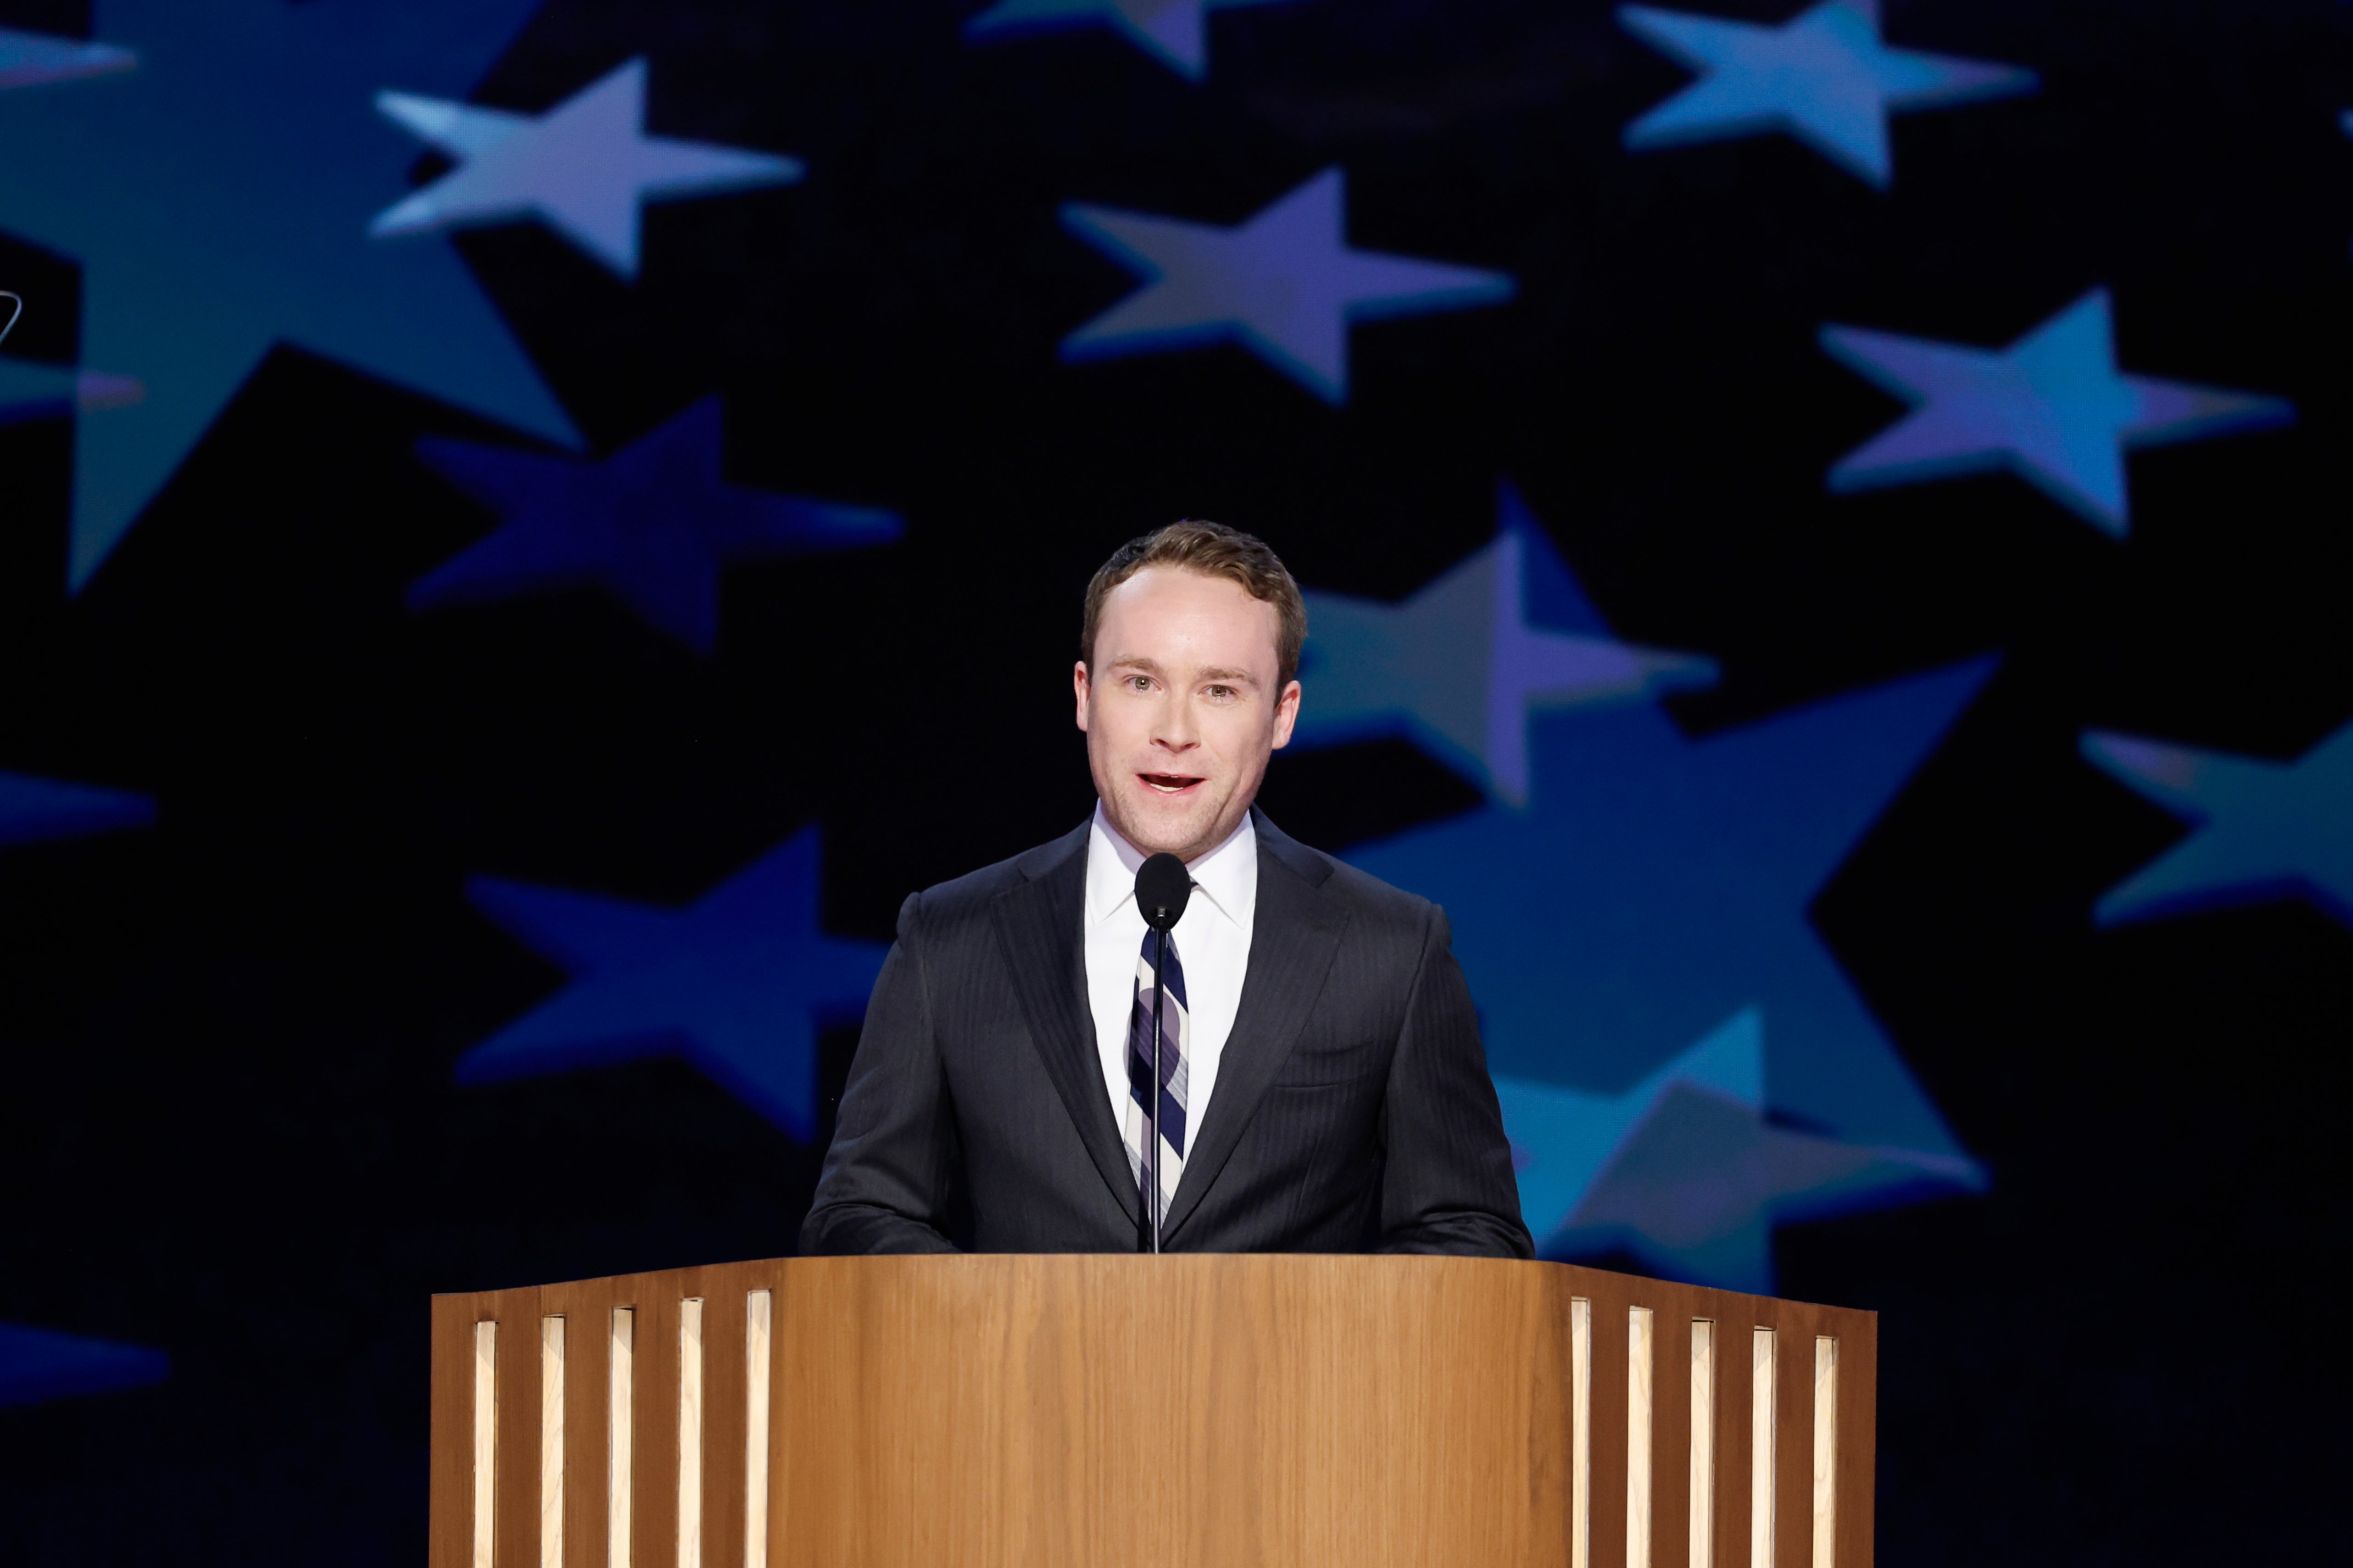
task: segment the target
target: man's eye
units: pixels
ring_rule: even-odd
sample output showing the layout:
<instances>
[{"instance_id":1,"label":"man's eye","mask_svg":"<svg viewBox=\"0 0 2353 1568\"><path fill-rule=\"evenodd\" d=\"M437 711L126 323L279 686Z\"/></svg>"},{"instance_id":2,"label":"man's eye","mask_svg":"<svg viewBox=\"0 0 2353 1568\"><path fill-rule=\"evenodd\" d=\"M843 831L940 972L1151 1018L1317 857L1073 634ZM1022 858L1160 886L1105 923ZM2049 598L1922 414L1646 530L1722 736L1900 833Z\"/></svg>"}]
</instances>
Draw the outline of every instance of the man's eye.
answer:
<instances>
[{"instance_id":1,"label":"man's eye","mask_svg":"<svg viewBox=\"0 0 2353 1568\"><path fill-rule=\"evenodd\" d=\"M1142 676L1133 676L1128 679L1132 689L1141 691L1148 689L1150 683L1149 679Z\"/></svg>"},{"instance_id":2,"label":"man's eye","mask_svg":"<svg viewBox=\"0 0 2353 1568\"><path fill-rule=\"evenodd\" d=\"M1234 694L1233 689L1226 686L1212 686L1208 690L1208 695L1215 699L1221 700L1230 699Z\"/></svg>"}]
</instances>

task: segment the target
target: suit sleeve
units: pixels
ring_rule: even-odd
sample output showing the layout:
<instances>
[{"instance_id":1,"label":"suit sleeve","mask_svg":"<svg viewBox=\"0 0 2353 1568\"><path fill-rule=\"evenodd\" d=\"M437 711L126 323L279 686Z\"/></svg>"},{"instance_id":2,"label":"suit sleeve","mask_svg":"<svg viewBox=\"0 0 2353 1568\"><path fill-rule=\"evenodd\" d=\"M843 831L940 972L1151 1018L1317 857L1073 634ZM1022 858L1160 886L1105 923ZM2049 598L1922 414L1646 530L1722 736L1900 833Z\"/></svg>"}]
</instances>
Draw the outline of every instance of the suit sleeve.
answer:
<instances>
[{"instance_id":1,"label":"suit sleeve","mask_svg":"<svg viewBox=\"0 0 2353 1568\"><path fill-rule=\"evenodd\" d=\"M957 1250L943 1232L950 1192L961 1163L955 1121L936 1040L921 933L921 894L902 904L896 940L878 976L841 1100L836 1131L799 1242L803 1255L951 1252Z\"/></svg>"},{"instance_id":2,"label":"suit sleeve","mask_svg":"<svg viewBox=\"0 0 2353 1568\"><path fill-rule=\"evenodd\" d=\"M1468 987L1451 949L1451 929L1442 910L1431 906L1402 1033L1393 1059L1381 1119L1386 1163L1381 1199L1381 1251L1528 1258L1535 1247L1522 1219L1513 1163Z\"/></svg>"}]
</instances>

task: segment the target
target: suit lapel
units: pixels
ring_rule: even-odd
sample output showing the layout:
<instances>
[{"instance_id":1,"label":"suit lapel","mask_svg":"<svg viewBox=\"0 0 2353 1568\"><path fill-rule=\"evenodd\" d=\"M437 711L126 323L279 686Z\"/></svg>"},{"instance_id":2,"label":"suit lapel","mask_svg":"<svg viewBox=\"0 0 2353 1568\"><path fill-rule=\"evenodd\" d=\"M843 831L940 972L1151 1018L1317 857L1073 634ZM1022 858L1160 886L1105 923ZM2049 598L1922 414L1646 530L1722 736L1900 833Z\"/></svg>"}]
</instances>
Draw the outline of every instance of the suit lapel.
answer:
<instances>
[{"instance_id":1,"label":"suit lapel","mask_svg":"<svg viewBox=\"0 0 2353 1568\"><path fill-rule=\"evenodd\" d=\"M1286 837L1253 808L1259 847L1259 886L1247 973L1234 1025L1223 1049L1206 1118L1164 1222L1163 1241L1179 1230L1225 1164L1321 995L1347 917L1320 892L1330 865Z\"/></svg>"},{"instance_id":2,"label":"suit lapel","mask_svg":"<svg viewBox=\"0 0 2353 1568\"><path fill-rule=\"evenodd\" d=\"M1089 826L1083 824L1076 832L1021 858L1024 882L998 896L995 909L999 941L1029 1032L1095 1165L1124 1206L1134 1207L1138 1193L1110 1106L1086 994L1083 955L1083 906Z\"/></svg>"}]
</instances>

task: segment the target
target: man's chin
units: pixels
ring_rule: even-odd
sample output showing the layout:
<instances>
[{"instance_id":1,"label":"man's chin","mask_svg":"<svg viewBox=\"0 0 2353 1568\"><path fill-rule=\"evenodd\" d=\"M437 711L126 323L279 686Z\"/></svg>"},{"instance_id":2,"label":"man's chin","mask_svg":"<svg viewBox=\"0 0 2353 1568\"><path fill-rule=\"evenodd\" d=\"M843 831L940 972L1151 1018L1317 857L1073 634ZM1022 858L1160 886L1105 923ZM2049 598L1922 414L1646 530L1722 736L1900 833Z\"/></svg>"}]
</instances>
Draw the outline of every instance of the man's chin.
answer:
<instances>
[{"instance_id":1,"label":"man's chin","mask_svg":"<svg viewBox=\"0 0 2353 1568\"><path fill-rule=\"evenodd\" d=\"M1134 847L1147 855L1166 851L1189 858L1215 847L1211 841L1223 802L1197 797L1165 795L1155 792L1141 796L1130 791L1113 822Z\"/></svg>"}]
</instances>

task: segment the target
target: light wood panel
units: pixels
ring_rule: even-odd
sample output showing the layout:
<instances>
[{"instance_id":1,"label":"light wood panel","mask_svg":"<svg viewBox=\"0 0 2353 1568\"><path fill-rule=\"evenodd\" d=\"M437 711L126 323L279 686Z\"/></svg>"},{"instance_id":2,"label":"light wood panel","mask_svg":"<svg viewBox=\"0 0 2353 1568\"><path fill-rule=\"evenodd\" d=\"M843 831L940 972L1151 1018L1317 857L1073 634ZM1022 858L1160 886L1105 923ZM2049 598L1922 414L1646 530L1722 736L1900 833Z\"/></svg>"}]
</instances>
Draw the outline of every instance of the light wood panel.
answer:
<instances>
[{"instance_id":1,"label":"light wood panel","mask_svg":"<svg viewBox=\"0 0 2353 1568\"><path fill-rule=\"evenodd\" d=\"M1739 1568L1749 1562L1751 1331L1773 1328L1772 1542L1776 1568L1869 1568L1875 1323L1869 1315L1547 1264L1417 1258L1175 1257L817 1258L727 1265L435 1300L431 1568L473 1568L475 1325L497 1322L490 1568L1027 1567L1040 1563L1179 1568L1293 1564L1615 1568L1637 1552L1651 1568ZM609 1493L614 1310L629 1311L628 1491ZM1835 1433L1834 1505L1817 1552L1814 1436ZM1712 1324L1714 1400L1694 1400L1693 1320ZM1813 1394L1820 1339L1836 1341L1835 1408L1818 1423ZM1586 1506L1577 1508L1573 1427L1579 1405L1590 1407ZM1644 1360L1651 1389L1647 1480L1630 1394ZM1694 1507L1694 1421L1705 1427L1714 1485ZM551 1490L540 1423L559 1407L561 1471ZM1575 1354L1578 1319L1589 1324L1590 1366ZM629 1525L620 1542L607 1536L616 1500Z\"/></svg>"}]
</instances>

